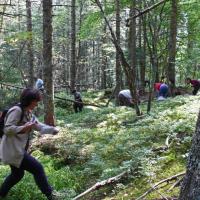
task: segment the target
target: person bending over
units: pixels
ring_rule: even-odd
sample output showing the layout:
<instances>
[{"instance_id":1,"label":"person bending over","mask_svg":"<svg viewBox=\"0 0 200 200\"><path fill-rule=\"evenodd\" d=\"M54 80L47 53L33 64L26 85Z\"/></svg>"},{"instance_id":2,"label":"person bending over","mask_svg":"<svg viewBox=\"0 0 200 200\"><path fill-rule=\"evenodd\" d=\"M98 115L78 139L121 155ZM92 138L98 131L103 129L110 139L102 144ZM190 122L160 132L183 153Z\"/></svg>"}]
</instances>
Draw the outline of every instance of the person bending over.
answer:
<instances>
[{"instance_id":1,"label":"person bending over","mask_svg":"<svg viewBox=\"0 0 200 200\"><path fill-rule=\"evenodd\" d=\"M126 89L128 90L123 90L119 92L118 97L120 106L126 106L133 107L134 105L133 98L132 98L130 90Z\"/></svg>"},{"instance_id":2,"label":"person bending over","mask_svg":"<svg viewBox=\"0 0 200 200\"><path fill-rule=\"evenodd\" d=\"M186 83L188 84L192 84L190 85L194 88L192 92L193 96L194 94L195 96L200 88L200 81L198 80L193 80L190 78L186 78Z\"/></svg>"}]
</instances>

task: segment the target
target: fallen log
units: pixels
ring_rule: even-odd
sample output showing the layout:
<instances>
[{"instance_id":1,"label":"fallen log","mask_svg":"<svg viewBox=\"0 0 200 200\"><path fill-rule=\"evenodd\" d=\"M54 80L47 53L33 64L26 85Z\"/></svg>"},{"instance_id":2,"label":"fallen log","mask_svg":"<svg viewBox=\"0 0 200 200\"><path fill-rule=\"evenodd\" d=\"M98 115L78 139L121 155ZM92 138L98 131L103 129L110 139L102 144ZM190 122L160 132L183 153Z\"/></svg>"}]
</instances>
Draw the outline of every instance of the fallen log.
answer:
<instances>
[{"instance_id":1,"label":"fallen log","mask_svg":"<svg viewBox=\"0 0 200 200\"><path fill-rule=\"evenodd\" d=\"M71 99L62 98L57 96L53 96L57 99L64 100L65 101L69 101L75 103L79 103L80 104L92 106L102 108L103 107L107 107L103 105L102 106L90 103L87 103L75 101Z\"/></svg>"},{"instance_id":2,"label":"fallen log","mask_svg":"<svg viewBox=\"0 0 200 200\"><path fill-rule=\"evenodd\" d=\"M77 200L81 198L89 193L98 189L106 185L108 185L114 183L118 181L123 177L127 175L129 173L126 171L124 172L123 172L120 174L114 177L112 177L106 180L104 180L100 182L98 182L94 185L85 191L74 198L73 199L73 200Z\"/></svg>"}]
</instances>

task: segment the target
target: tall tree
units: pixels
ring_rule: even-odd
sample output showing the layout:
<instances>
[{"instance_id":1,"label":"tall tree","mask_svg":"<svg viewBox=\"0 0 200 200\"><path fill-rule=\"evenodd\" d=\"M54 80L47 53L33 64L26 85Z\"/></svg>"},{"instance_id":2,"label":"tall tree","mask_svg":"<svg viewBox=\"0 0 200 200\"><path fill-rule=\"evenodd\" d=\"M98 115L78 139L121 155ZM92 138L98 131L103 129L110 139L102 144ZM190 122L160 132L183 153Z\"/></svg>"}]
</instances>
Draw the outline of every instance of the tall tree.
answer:
<instances>
[{"instance_id":1,"label":"tall tree","mask_svg":"<svg viewBox=\"0 0 200 200\"><path fill-rule=\"evenodd\" d=\"M135 18L130 21L129 35L128 42L129 53L130 65L132 69L133 73L132 74L132 80L134 83L135 86L136 84L136 65L137 61L136 52L136 20ZM135 15L136 14L135 10L136 2L135 0L132 0L132 2L130 10L130 17ZM136 92L136 86L135 88L135 94Z\"/></svg>"},{"instance_id":2,"label":"tall tree","mask_svg":"<svg viewBox=\"0 0 200 200\"><path fill-rule=\"evenodd\" d=\"M128 81L128 85L130 90L134 101L136 114L139 115L141 114L138 104L138 99L136 91L135 78L135 70L127 61L124 55L124 53L121 48L117 41L116 37L111 27L105 14L101 4L99 0L95 0L96 3L100 9L104 19L110 31L112 37L112 41L115 46L116 50L119 53L120 57L120 62L121 62L126 75Z\"/></svg>"},{"instance_id":3,"label":"tall tree","mask_svg":"<svg viewBox=\"0 0 200 200\"><path fill-rule=\"evenodd\" d=\"M196 200L200 199L200 169L199 165L200 161L200 119L200 113L199 111L198 119L196 124L196 128L194 136L193 135L192 145L188 159L186 174L183 181L181 188L179 199L180 200Z\"/></svg>"},{"instance_id":4,"label":"tall tree","mask_svg":"<svg viewBox=\"0 0 200 200\"><path fill-rule=\"evenodd\" d=\"M121 89L122 81L122 74L120 60L120 56L118 51L116 51L116 59L115 64L116 80L115 97L116 101L116 105L119 105L118 96L119 93ZM115 0L116 12L116 38L119 45L120 45L120 2L119 0Z\"/></svg>"},{"instance_id":5,"label":"tall tree","mask_svg":"<svg viewBox=\"0 0 200 200\"><path fill-rule=\"evenodd\" d=\"M144 93L145 91L145 85L146 87L145 81L145 77L146 61L146 39L147 35L146 26L146 15L142 16L141 16L139 20L139 51L140 51L139 58L140 77L141 87L141 92ZM140 7L142 8L142 0L140 3Z\"/></svg>"},{"instance_id":6,"label":"tall tree","mask_svg":"<svg viewBox=\"0 0 200 200\"><path fill-rule=\"evenodd\" d=\"M52 55L52 30L53 32L52 25L52 0L43 0L43 70L44 86L45 90L44 97L44 110L45 114L44 116L44 120L46 124L53 125L55 124L54 119L54 99L53 80L53 74Z\"/></svg>"},{"instance_id":7,"label":"tall tree","mask_svg":"<svg viewBox=\"0 0 200 200\"><path fill-rule=\"evenodd\" d=\"M29 72L28 85L29 87L33 87L34 83L34 63L33 48L32 31L32 17L31 6L31 2L30 0L26 0L26 4L27 18L27 31L29 35L27 43L28 57L28 68L27 66Z\"/></svg>"},{"instance_id":8,"label":"tall tree","mask_svg":"<svg viewBox=\"0 0 200 200\"><path fill-rule=\"evenodd\" d=\"M76 7L75 9L76 4L76 0L71 0L71 58L70 75L70 83L71 89L74 89L75 88L76 78Z\"/></svg>"},{"instance_id":9,"label":"tall tree","mask_svg":"<svg viewBox=\"0 0 200 200\"><path fill-rule=\"evenodd\" d=\"M3 5L4 6L0 7L0 13L1 11L0 20L0 33L1 33L3 25L4 14L6 10L6 6L8 5ZM6 0L5 4L8 2Z\"/></svg>"},{"instance_id":10,"label":"tall tree","mask_svg":"<svg viewBox=\"0 0 200 200\"><path fill-rule=\"evenodd\" d=\"M178 4L178 0L171 0L171 14L170 27L169 44L169 54L168 63L167 78L170 84L171 95L172 94L173 96L173 92L175 85L175 65L176 51L176 47L177 29L177 17L178 13L177 9Z\"/></svg>"},{"instance_id":11,"label":"tall tree","mask_svg":"<svg viewBox=\"0 0 200 200\"><path fill-rule=\"evenodd\" d=\"M107 79L106 75L107 61L107 57L105 48L106 46L107 40L107 36L106 32L107 28L106 29L106 24L104 24L103 30L103 34L101 40L101 89L106 89L106 84L107 80L105 79ZM104 0L104 6L106 6L106 1Z\"/></svg>"}]
</instances>

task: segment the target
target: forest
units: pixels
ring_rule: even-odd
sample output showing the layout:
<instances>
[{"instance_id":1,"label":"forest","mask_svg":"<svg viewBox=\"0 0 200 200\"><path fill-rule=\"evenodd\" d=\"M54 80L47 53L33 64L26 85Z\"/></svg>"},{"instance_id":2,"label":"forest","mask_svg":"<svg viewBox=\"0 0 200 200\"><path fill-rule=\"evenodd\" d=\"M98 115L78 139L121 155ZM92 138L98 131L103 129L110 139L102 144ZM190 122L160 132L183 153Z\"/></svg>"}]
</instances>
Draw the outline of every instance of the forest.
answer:
<instances>
[{"instance_id":1,"label":"forest","mask_svg":"<svg viewBox=\"0 0 200 200\"><path fill-rule=\"evenodd\" d=\"M0 129L4 130L0 138L0 199L15 200L79 200L200 200L200 60L200 2L196 0L0 0ZM18 153L19 148L23 149L21 164L17 166L4 160ZM31 106L22 106L24 91L30 91L34 93ZM26 138L26 142L15 150L15 144L7 142L11 140L20 145ZM10 123L17 128L14 130L8 129ZM46 128L47 132L39 130L39 125ZM12 114L20 110L20 116ZM31 162L30 169L25 165ZM6 117L2 118L6 109ZM3 158L4 152L9 153ZM13 130L17 134L10 134ZM3 129L1 125L3 119Z\"/></svg>"}]
</instances>

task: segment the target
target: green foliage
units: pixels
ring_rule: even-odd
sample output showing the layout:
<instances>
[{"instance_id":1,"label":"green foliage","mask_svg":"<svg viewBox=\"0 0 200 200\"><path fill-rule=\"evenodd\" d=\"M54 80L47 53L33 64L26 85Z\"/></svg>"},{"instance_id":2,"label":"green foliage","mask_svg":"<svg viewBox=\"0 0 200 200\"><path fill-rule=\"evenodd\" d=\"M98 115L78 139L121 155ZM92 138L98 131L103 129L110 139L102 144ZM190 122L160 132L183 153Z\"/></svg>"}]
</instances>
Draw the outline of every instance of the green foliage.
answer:
<instances>
[{"instance_id":1,"label":"green foliage","mask_svg":"<svg viewBox=\"0 0 200 200\"><path fill-rule=\"evenodd\" d=\"M100 31L100 28L102 20L100 12L90 12L85 19L86 20L84 20L79 33L79 37L80 39L84 39L88 38L87 39L91 38L96 37L96 33Z\"/></svg>"},{"instance_id":2,"label":"green foliage","mask_svg":"<svg viewBox=\"0 0 200 200\"><path fill-rule=\"evenodd\" d=\"M8 44L17 44L15 43L25 41L31 39L32 39L32 32L18 32L20 33L15 33L11 35L6 37L5 39Z\"/></svg>"},{"instance_id":3,"label":"green foliage","mask_svg":"<svg viewBox=\"0 0 200 200\"><path fill-rule=\"evenodd\" d=\"M19 90L8 91L1 89L0 90L0 110L5 110L3 109L7 108L15 103L18 103L19 91Z\"/></svg>"},{"instance_id":4,"label":"green foliage","mask_svg":"<svg viewBox=\"0 0 200 200\"><path fill-rule=\"evenodd\" d=\"M85 109L84 113L71 115L65 121L74 121L69 127L70 132L73 131L77 150L83 156L85 156L85 161L76 153L76 157L81 161L82 165L81 169L86 179L94 178L102 180L118 174L126 169L133 174L133 183L142 181L146 180L146 182L159 180L161 178L159 174L162 172L165 177L170 176L165 171L169 170L169 166L173 166L170 174L177 173L184 170L185 161L184 160L190 146L192 133L194 132L196 119L199 108L199 97L188 96L184 97L177 97L164 102L155 102L153 106L153 113L135 121L130 119L135 117L132 109L124 107L99 109L94 111ZM152 152L152 147L155 148L165 144L165 140L169 136L172 143L171 147L168 152L157 155ZM142 190L139 182L138 188L132 189L132 195L128 195L126 199L134 198L145 191L145 186ZM179 167L173 167L177 160L181 163ZM116 187L116 192L120 189ZM116 197L118 200L122 197ZM82 126L80 128L74 128Z\"/></svg>"},{"instance_id":5,"label":"green foliage","mask_svg":"<svg viewBox=\"0 0 200 200\"><path fill-rule=\"evenodd\" d=\"M33 155L41 161L49 178L50 183L59 191L66 190L69 194L69 199L83 191L98 181L106 179L125 171L129 171L129 179L118 184L112 188L112 192L108 189L107 193L111 193L115 199L132 199L138 197L154 183L184 170L186 159L191 143L192 134L194 133L197 115L199 108L200 96L181 96L174 98L169 98L165 101L161 102L153 102L151 115L145 115L140 118L136 117L132 108L124 107L112 107L92 109L85 106L83 112L76 114L66 110L66 108L56 107L57 117L57 122L61 129L60 135L53 140L54 150L51 151L51 155L45 155L40 151L35 151ZM22 194L23 199L45 199L37 188L31 175L26 174L25 178L9 193L8 199L13 200L18 198ZM101 101L102 92L96 92L90 91L84 94L84 98L90 100ZM10 170L5 166L1 166L0 175L1 181ZM166 138L169 138L170 148L167 150L159 151L160 147L165 146ZM164 188L161 192L167 196L176 196L179 190L175 189L169 195ZM145 199L153 199L158 198L158 193L152 193ZM93 198L100 199L101 190L92 195ZM141 109L146 109L146 105L142 104ZM58 95L65 97L65 93ZM41 151L46 149L41 146ZM26 186L29 182L29 187Z\"/></svg>"}]
</instances>

